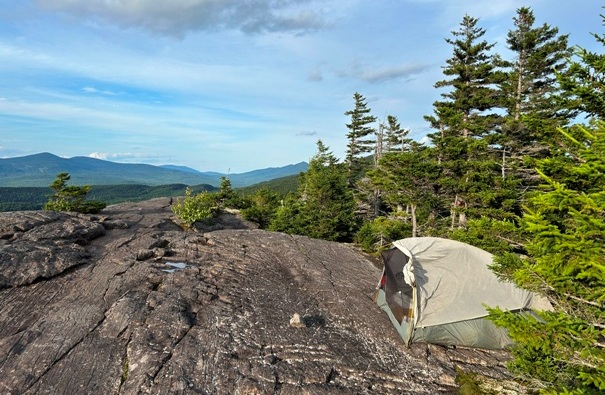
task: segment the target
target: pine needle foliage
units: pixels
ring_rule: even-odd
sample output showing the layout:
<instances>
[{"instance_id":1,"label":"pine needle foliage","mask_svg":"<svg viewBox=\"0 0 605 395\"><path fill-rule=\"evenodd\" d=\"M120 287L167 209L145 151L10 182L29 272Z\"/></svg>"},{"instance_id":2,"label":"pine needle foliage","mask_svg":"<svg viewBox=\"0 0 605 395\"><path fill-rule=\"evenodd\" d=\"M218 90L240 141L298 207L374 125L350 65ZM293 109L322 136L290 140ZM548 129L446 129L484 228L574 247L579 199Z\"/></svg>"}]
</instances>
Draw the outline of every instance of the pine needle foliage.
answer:
<instances>
[{"instance_id":1,"label":"pine needle foliage","mask_svg":"<svg viewBox=\"0 0 605 395\"><path fill-rule=\"evenodd\" d=\"M311 158L307 172L300 174L299 188L296 194L288 196L283 205L279 208L269 227L270 230L279 231L333 241L350 241L358 227L358 222L355 216L355 201L347 183L347 172L344 166L339 163L331 151L319 140L317 144L317 153Z\"/></svg>"},{"instance_id":2,"label":"pine needle foliage","mask_svg":"<svg viewBox=\"0 0 605 395\"><path fill-rule=\"evenodd\" d=\"M515 358L510 367L535 389L547 394L563 393L576 394L601 394L605 392L605 122L598 121L591 127L577 126L570 131L559 130L567 139L570 146L568 160L564 165L554 167L555 158L540 161L538 171L544 181L541 191L530 198L521 226L532 237L526 248L530 258L522 259L509 253L497 258L494 268L497 273L523 287L540 292L547 296L555 308L555 312L543 312L538 319L522 319L496 308L491 310L491 316L497 324L507 327L516 344L513 350ZM583 135L581 141L571 135Z\"/></svg>"}]
</instances>

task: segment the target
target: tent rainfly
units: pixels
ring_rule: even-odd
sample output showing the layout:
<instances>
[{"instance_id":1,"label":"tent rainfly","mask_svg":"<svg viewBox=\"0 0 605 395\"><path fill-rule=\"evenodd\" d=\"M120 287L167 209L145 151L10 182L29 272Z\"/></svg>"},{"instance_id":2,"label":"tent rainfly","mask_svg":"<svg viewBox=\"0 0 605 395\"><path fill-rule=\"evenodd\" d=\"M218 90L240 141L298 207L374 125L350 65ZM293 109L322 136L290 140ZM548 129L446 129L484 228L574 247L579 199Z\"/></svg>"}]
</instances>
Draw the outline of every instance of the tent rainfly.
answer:
<instances>
[{"instance_id":1,"label":"tent rainfly","mask_svg":"<svg viewBox=\"0 0 605 395\"><path fill-rule=\"evenodd\" d=\"M512 345L506 329L494 325L487 317L486 306L531 315L533 310L552 310L550 303L544 298L532 292L518 288L514 284L500 281L489 268L492 262L492 255L486 251L458 241L432 237L417 237L395 241L392 248L383 252L384 268L376 296L376 302L387 314L398 332L408 346L414 342L424 342L452 346L464 346L489 349L500 349Z\"/></svg>"}]
</instances>

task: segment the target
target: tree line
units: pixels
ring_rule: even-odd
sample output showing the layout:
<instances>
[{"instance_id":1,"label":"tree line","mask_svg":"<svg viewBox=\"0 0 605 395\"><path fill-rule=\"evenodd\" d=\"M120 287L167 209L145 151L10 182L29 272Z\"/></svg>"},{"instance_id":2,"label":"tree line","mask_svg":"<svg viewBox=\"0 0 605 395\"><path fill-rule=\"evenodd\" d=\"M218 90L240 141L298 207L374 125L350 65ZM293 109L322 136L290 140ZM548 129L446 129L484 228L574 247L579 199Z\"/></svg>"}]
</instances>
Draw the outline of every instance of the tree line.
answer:
<instances>
[{"instance_id":1,"label":"tree line","mask_svg":"<svg viewBox=\"0 0 605 395\"><path fill-rule=\"evenodd\" d=\"M320 140L307 172L300 175L298 191L282 198L265 189L254 194L247 210L255 211L265 228L337 241L356 242L369 251L376 251L398 238L414 236L438 236L460 240L492 252L496 256L493 270L503 279L548 296L556 311L540 313L538 318L521 319L490 305L491 319L508 328L516 344L512 350L515 358L509 366L531 391L549 393L598 394L605 390L605 55L569 45L568 37L549 24L538 25L532 10L524 6L516 11L505 42L511 56L507 59L493 51L495 45L486 40L478 19L467 15L446 40L453 52L443 67L443 79L433 85L442 92L440 100L433 102L433 113L424 117L432 129L425 144L413 141L394 115L378 123L362 93L354 93L354 108L344 114L349 115L346 156L341 163ZM593 34L596 41L605 46L605 35Z\"/></svg>"}]
</instances>

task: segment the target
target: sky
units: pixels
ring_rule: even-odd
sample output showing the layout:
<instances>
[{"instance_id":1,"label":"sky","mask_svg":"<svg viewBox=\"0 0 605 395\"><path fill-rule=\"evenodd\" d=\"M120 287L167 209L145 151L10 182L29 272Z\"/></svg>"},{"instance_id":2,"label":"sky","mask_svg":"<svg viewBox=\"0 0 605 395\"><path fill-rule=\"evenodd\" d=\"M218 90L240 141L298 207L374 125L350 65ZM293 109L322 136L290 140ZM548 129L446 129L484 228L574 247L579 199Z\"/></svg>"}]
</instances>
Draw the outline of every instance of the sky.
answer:
<instances>
[{"instance_id":1,"label":"sky","mask_svg":"<svg viewBox=\"0 0 605 395\"><path fill-rule=\"evenodd\" d=\"M590 33L604 34L601 15L605 1L591 0L121 0L0 0L0 158L18 157L47 151L63 157L87 156L124 163L173 164L186 166L202 171L237 173L307 161L314 155L318 138L340 159L345 157L348 116L343 113L354 108L353 93L360 92L379 121L393 114L418 142L431 131L423 117L432 114L432 104L444 90L432 87L443 78L442 69L453 50L446 40L459 25L465 14L479 18L478 26L486 29L485 40L497 43L493 50L507 59L506 37L517 8L528 5L535 12L536 26L545 23L559 28L560 34L568 34L570 43L602 54L603 50Z\"/></svg>"}]
</instances>

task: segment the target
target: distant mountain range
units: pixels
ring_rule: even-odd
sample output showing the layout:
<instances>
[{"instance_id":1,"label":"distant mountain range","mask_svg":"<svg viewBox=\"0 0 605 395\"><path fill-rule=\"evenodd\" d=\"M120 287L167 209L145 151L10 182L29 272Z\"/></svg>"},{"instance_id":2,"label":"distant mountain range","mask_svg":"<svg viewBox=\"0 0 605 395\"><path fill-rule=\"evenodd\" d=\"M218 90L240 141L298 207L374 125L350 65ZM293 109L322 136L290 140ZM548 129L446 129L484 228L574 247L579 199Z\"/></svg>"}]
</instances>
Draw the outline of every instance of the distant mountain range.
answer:
<instances>
[{"instance_id":1,"label":"distant mountain range","mask_svg":"<svg viewBox=\"0 0 605 395\"><path fill-rule=\"evenodd\" d=\"M71 177L69 184L80 185L105 185L134 184L154 186L158 185L175 184L197 185L204 184L219 186L221 177L228 176L233 187L243 187L282 177L298 174L307 170L308 163L302 162L281 167L261 169L239 174L226 174L214 172L201 172L188 167L172 165L158 166L143 164L131 164L119 163L87 157L62 158L49 153L41 153L22 157L0 159L0 187L45 187L51 184L58 173L65 172L69 173Z\"/></svg>"}]
</instances>

